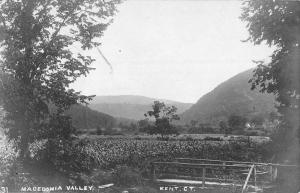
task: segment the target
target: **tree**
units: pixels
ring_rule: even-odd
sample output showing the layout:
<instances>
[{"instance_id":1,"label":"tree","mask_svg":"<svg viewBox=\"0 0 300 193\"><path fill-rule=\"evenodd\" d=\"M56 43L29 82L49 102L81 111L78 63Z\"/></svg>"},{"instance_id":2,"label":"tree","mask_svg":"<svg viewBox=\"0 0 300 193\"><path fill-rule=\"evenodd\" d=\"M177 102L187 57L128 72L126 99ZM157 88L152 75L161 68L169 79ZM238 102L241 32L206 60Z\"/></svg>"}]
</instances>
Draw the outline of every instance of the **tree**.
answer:
<instances>
[{"instance_id":1,"label":"tree","mask_svg":"<svg viewBox=\"0 0 300 193\"><path fill-rule=\"evenodd\" d=\"M188 133L195 134L201 132L199 127L197 126L198 122L199 121L193 120L191 120L190 123L191 124L187 124L188 132Z\"/></svg>"},{"instance_id":2,"label":"tree","mask_svg":"<svg viewBox=\"0 0 300 193\"><path fill-rule=\"evenodd\" d=\"M147 118L148 117L152 118L153 116L155 119L155 126L150 129L149 132L151 134L160 134L163 139L166 134L172 134L177 133L175 127L170 123L174 120L179 120L179 116L176 114L177 108L174 106L166 106L163 102L155 101L154 100L154 104L152 105L152 109L154 110L149 111L145 114L143 115Z\"/></svg>"},{"instance_id":3,"label":"tree","mask_svg":"<svg viewBox=\"0 0 300 193\"><path fill-rule=\"evenodd\" d=\"M224 121L220 121L219 123L220 131L224 133L224 134L226 137L229 133L229 129L226 122Z\"/></svg>"},{"instance_id":4,"label":"tree","mask_svg":"<svg viewBox=\"0 0 300 193\"><path fill-rule=\"evenodd\" d=\"M138 127L136 123L131 122L129 126L129 130L131 131L135 131L136 132Z\"/></svg>"},{"instance_id":5,"label":"tree","mask_svg":"<svg viewBox=\"0 0 300 193\"><path fill-rule=\"evenodd\" d=\"M255 127L260 126L262 126L265 120L264 119L263 115L256 115L252 117L250 121L251 123L255 125Z\"/></svg>"},{"instance_id":6,"label":"tree","mask_svg":"<svg viewBox=\"0 0 300 193\"><path fill-rule=\"evenodd\" d=\"M276 0L272 1L244 0L243 11L241 19L247 23L248 31L250 35L248 41L258 44L265 42L270 46L274 47L275 49L271 57L271 62L267 63L260 61L255 61L258 65L254 71L254 75L250 82L252 85L252 89L257 88L262 92L274 93L279 104L277 107L278 111L281 115L281 122L280 131L277 131L277 135L273 138L274 144L277 148L277 161L287 160L300 163L299 157L299 150L300 124L299 120L300 114L299 110L300 104L300 68L299 64L300 58L300 49L299 45L300 41L300 1L284 1ZM296 192L299 185L299 176L286 178L285 190L281 192ZM281 146L277 146L277 142L280 142ZM294 180L295 184L289 184Z\"/></svg>"},{"instance_id":7,"label":"tree","mask_svg":"<svg viewBox=\"0 0 300 193\"><path fill-rule=\"evenodd\" d=\"M279 113L282 114L282 119L283 123L282 128L286 129L285 140L287 143L295 141L296 132L299 130L299 119L300 91L299 78L300 70L299 65L300 49L299 45L300 41L300 16L299 14L300 2L296 1L245 1L244 4L243 13L241 18L248 23L248 30L250 35L249 40L255 44L259 44L264 41L266 41L268 45L273 46L275 49L271 57L271 62L267 64L261 61L257 61L258 65L254 72L254 76L250 81L252 84L252 88L260 88L261 92L275 93L279 104L277 107ZM286 152L286 147L283 147L283 152Z\"/></svg>"},{"instance_id":8,"label":"tree","mask_svg":"<svg viewBox=\"0 0 300 193\"><path fill-rule=\"evenodd\" d=\"M102 135L103 131L102 133L102 129L101 126L98 125L96 129L96 134L98 135Z\"/></svg>"},{"instance_id":9,"label":"tree","mask_svg":"<svg viewBox=\"0 0 300 193\"><path fill-rule=\"evenodd\" d=\"M10 139L16 140L20 151L20 158L27 158L29 155L28 148L29 144L36 140L57 138L62 140L69 139L73 131L71 124L70 117L64 115L64 111L74 104L87 102L92 96L85 96L68 87L81 75L87 75L91 69L89 66L95 60L88 56L72 52L71 47L80 46L84 50L93 48L100 45L99 40L107 26L109 25L116 10L115 5L121 1L117 0L106 1L92 0L19 0L15 1L7 0L3 0L0 4L0 42L2 50L1 54L2 58L0 62L2 78L1 81L1 97L6 114L4 127L8 129L8 135Z\"/></svg>"},{"instance_id":10,"label":"tree","mask_svg":"<svg viewBox=\"0 0 300 193\"><path fill-rule=\"evenodd\" d=\"M245 123L246 125L247 120L246 118L238 115L230 115L228 119L228 125L232 131L235 131L239 133L242 133L244 128L245 128Z\"/></svg>"},{"instance_id":11,"label":"tree","mask_svg":"<svg viewBox=\"0 0 300 193\"><path fill-rule=\"evenodd\" d=\"M190 121L190 125L192 128L196 127L196 126L198 122L199 121L193 120Z\"/></svg>"},{"instance_id":12,"label":"tree","mask_svg":"<svg viewBox=\"0 0 300 193\"><path fill-rule=\"evenodd\" d=\"M267 64L261 61L256 62L258 65L254 72L254 76L250 81L252 84L252 89L259 88L261 92L275 93L279 104L277 107L279 113L283 115L282 120L284 122L287 133L290 133L290 137L297 136L296 133L299 128L299 119L300 89L299 80L300 69L299 65L300 55L300 49L299 45L300 41L300 16L299 14L300 2L296 1L264 1L248 0L244 2L243 13L241 17L242 20L248 23L248 29L250 36L248 40L258 45L264 41L270 46L276 48L271 57L271 62Z\"/></svg>"},{"instance_id":13,"label":"tree","mask_svg":"<svg viewBox=\"0 0 300 193\"><path fill-rule=\"evenodd\" d=\"M141 132L149 133L152 129L151 127L153 126L149 123L149 119L146 118L146 119L139 120L137 124L138 124L138 130Z\"/></svg>"}]
</instances>

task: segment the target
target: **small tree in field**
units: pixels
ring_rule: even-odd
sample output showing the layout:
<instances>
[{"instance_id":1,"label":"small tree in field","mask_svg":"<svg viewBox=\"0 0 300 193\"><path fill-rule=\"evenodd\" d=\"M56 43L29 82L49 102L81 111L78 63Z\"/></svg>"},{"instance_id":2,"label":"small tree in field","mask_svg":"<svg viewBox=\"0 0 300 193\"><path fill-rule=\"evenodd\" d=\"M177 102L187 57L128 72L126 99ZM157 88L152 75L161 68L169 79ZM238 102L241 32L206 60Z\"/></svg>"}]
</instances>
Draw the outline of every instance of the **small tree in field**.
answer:
<instances>
[{"instance_id":1,"label":"small tree in field","mask_svg":"<svg viewBox=\"0 0 300 193\"><path fill-rule=\"evenodd\" d=\"M176 114L177 108L174 106L166 106L163 102L155 101L154 102L153 106L152 104L152 109L154 110L149 111L144 115L146 118L148 117L152 118L153 116L155 120L155 125L148 130L148 133L151 134L160 134L163 139L165 135L172 134L176 134L177 132L175 128L171 123L174 120L178 120L180 119L178 115Z\"/></svg>"}]
</instances>

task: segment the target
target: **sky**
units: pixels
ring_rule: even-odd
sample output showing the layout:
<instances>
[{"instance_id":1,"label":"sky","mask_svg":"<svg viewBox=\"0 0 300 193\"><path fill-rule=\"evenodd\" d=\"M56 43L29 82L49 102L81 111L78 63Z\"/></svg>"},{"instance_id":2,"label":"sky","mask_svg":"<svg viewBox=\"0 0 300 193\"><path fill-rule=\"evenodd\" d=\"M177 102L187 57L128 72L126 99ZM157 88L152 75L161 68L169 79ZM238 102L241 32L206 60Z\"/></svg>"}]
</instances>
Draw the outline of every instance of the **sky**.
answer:
<instances>
[{"instance_id":1,"label":"sky","mask_svg":"<svg viewBox=\"0 0 300 193\"><path fill-rule=\"evenodd\" d=\"M141 95L156 98L161 98L194 103L202 96L213 89L218 85L238 73L256 67L252 60L268 60L273 50L265 45L254 46L251 42L245 43L241 41L248 38L247 26L239 18L241 11L241 1L236 0L224 1L167 0L128 0L117 7L119 11L114 18L114 22L109 26L101 40L102 44L99 48L112 66L112 71L96 49L91 50L87 53L96 59L92 67L96 68L86 77L78 79L72 87L89 95Z\"/></svg>"}]
</instances>

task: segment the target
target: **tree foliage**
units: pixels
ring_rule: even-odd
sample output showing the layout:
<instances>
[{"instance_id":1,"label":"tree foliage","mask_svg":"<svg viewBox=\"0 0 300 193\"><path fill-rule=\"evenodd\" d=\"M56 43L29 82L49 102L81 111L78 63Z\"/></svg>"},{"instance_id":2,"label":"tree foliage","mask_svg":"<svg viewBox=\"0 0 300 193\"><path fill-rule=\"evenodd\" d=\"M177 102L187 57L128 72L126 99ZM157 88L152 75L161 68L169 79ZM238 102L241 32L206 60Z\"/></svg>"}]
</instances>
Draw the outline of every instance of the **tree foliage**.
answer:
<instances>
[{"instance_id":1,"label":"tree foliage","mask_svg":"<svg viewBox=\"0 0 300 193\"><path fill-rule=\"evenodd\" d=\"M270 46L274 46L275 50L272 55L270 63L266 64L261 61L257 61L258 66L255 70L254 76L251 80L252 88L259 87L262 92L274 93L277 94L277 99L280 103L279 110L284 113L286 108L293 109L297 109L299 102L299 95L300 91L299 78L300 69L299 64L299 57L300 49L299 45L300 41L300 16L299 12L300 6L300 2L296 1L265 1L252 0L248 1L244 1L244 6L242 19L248 23L247 27L250 34L249 40L258 45L264 41Z\"/></svg>"},{"instance_id":2,"label":"tree foliage","mask_svg":"<svg viewBox=\"0 0 300 193\"><path fill-rule=\"evenodd\" d=\"M277 107L279 113L283 115L284 128L287 128L286 139L287 142L292 141L289 137L294 138L296 130L299 129L299 125L300 85L300 62L300 46L300 1L282 1L278 0L272 1L245 0L241 19L247 23L247 27L250 35L249 40L255 44L260 44L265 41L269 46L273 46L275 50L272 55L270 63L265 63L262 61L255 61L258 65L254 72L254 76L250 81L252 84L252 88L260 88L261 92L275 93L279 104Z\"/></svg>"},{"instance_id":3,"label":"tree foliage","mask_svg":"<svg viewBox=\"0 0 300 193\"><path fill-rule=\"evenodd\" d=\"M228 125L232 131L237 131L242 132L245 127L245 125L247 121L247 119L245 117L237 115L230 115L230 117L228 119Z\"/></svg>"},{"instance_id":4,"label":"tree foliage","mask_svg":"<svg viewBox=\"0 0 300 193\"><path fill-rule=\"evenodd\" d=\"M300 115L299 111L300 101L300 44L300 1L288 1L274 0L270 1L250 0L244 0L243 12L241 18L243 21L247 22L247 26L250 36L248 40L256 44L266 43L275 49L271 57L271 62L267 63L260 61L255 61L258 65L254 72L254 76L250 81L252 84L252 88L260 88L260 92L276 93L276 98L279 103L277 107L278 111L281 115L281 119L282 123L279 129L275 134L273 140L276 146L277 161L289 160L291 162L300 162L299 151L300 123L299 119ZM280 186L285 188L281 192L296 192L299 187L299 176L292 176L287 172L285 177L285 183Z\"/></svg>"},{"instance_id":5,"label":"tree foliage","mask_svg":"<svg viewBox=\"0 0 300 193\"><path fill-rule=\"evenodd\" d=\"M152 104L152 109L154 110L149 111L145 114L143 115L147 118L148 117L154 117L155 119L155 126L150 128L148 131L151 134L161 134L161 135L163 139L164 135L170 134L177 133L174 126L170 123L174 120L179 120L179 116L176 114L177 108L174 106L166 106L163 102L155 101L154 102L153 106Z\"/></svg>"},{"instance_id":6,"label":"tree foliage","mask_svg":"<svg viewBox=\"0 0 300 193\"><path fill-rule=\"evenodd\" d=\"M140 132L144 132L146 133L150 131L152 126L150 122L149 123L149 119L146 118L146 119L139 120L137 124L138 124L138 129Z\"/></svg>"},{"instance_id":7,"label":"tree foliage","mask_svg":"<svg viewBox=\"0 0 300 193\"><path fill-rule=\"evenodd\" d=\"M36 140L47 138L60 138L64 139L69 138L72 130L70 118L63 113L72 105L81 102L85 102L92 97L82 95L73 89L69 89L69 85L82 75L87 75L91 69L89 66L94 60L90 56L86 56L80 53L76 53L70 48L79 47L84 50L89 49L100 45L99 40L107 26L109 25L116 10L115 4L121 2L117 0L104 1L99 0L1 0L0 5L0 33L1 55L2 57L0 62L2 74L1 83L1 97L6 113L5 126L8 130L8 137L17 141L21 150L21 156L28 156L28 144ZM48 108L53 105L55 108Z\"/></svg>"},{"instance_id":8,"label":"tree foliage","mask_svg":"<svg viewBox=\"0 0 300 193\"><path fill-rule=\"evenodd\" d=\"M225 137L226 136L230 133L227 123L224 121L220 121L219 124L220 130L223 134L224 132Z\"/></svg>"},{"instance_id":9,"label":"tree foliage","mask_svg":"<svg viewBox=\"0 0 300 193\"><path fill-rule=\"evenodd\" d=\"M251 118L250 123L253 124L255 125L253 126L262 126L265 120L264 119L263 115L255 115Z\"/></svg>"}]
</instances>

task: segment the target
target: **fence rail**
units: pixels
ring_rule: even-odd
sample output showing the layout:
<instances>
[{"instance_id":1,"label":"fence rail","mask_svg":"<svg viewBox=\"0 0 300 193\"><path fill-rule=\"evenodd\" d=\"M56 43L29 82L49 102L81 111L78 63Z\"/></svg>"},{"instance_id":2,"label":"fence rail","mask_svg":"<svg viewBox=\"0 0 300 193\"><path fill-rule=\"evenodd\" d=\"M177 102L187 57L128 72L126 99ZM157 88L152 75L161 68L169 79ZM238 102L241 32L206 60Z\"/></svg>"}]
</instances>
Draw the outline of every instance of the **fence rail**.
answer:
<instances>
[{"instance_id":1,"label":"fence rail","mask_svg":"<svg viewBox=\"0 0 300 193\"><path fill-rule=\"evenodd\" d=\"M274 164L268 163L252 162L235 161L218 160L208 159L203 159L187 158L175 158L176 161L186 161L203 162L214 162L226 164L240 164L253 165L251 164L260 165L266 166L269 165L276 165Z\"/></svg>"},{"instance_id":2,"label":"fence rail","mask_svg":"<svg viewBox=\"0 0 300 193\"><path fill-rule=\"evenodd\" d=\"M217 182L225 181L228 182L235 182L239 180L229 179L222 179L212 176L207 175L210 174L215 170L226 170L231 171L235 170L241 172L235 172L239 175L244 175L244 172L249 170L250 166L249 165L241 164L228 165L220 164L202 164L192 163L170 162L153 162L152 165L152 174L153 180L157 180L158 176L158 173L166 175L167 174L175 175L175 177L193 178L197 178L197 179L202 181L202 187L205 187L206 183L207 180ZM191 169L190 175L186 176L181 175L181 172L178 172L178 167L179 168L186 168ZM177 169L175 172L163 172L161 168L159 167L165 167L165 166ZM201 176L197 176L196 174L201 174Z\"/></svg>"},{"instance_id":3,"label":"fence rail","mask_svg":"<svg viewBox=\"0 0 300 193\"><path fill-rule=\"evenodd\" d=\"M232 161L217 160L207 159L183 158L175 158L175 162L152 162L152 174L153 180L157 180L160 177L159 174L163 174L165 176L172 176L176 179L180 178L189 179L196 179L201 182L203 189L207 183L211 185L211 182L222 182L239 183L242 188L242 193L245 193L250 185L253 187L264 186L265 184L274 182L278 174L278 168L283 167L297 168L300 166L294 165L287 165L271 163L250 162ZM239 179L229 178L223 178L227 175L231 177L233 176ZM183 172L179 171L182 169L187 170ZM224 175L221 177L216 175L216 173L219 175Z\"/></svg>"},{"instance_id":4,"label":"fence rail","mask_svg":"<svg viewBox=\"0 0 300 193\"><path fill-rule=\"evenodd\" d=\"M153 162L154 165L170 165L186 167L200 168L203 167L230 167L245 168L249 168L249 165L241 164L231 165L215 164L205 164L189 163L173 162Z\"/></svg>"}]
</instances>

